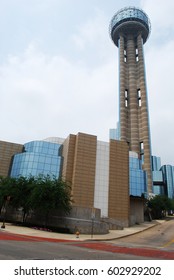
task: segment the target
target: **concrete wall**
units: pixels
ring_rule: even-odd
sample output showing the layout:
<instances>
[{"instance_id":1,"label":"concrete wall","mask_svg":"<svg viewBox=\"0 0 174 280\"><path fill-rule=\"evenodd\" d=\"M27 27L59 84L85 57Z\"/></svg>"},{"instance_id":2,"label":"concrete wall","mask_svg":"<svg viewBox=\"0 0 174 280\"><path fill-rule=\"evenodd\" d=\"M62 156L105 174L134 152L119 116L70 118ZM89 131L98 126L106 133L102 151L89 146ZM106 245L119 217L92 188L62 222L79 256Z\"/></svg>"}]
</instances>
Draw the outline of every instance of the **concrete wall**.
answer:
<instances>
[{"instance_id":1,"label":"concrete wall","mask_svg":"<svg viewBox=\"0 0 174 280\"><path fill-rule=\"evenodd\" d=\"M131 197L130 200L130 226L134 225L135 224L143 223L144 221L144 199L139 198L135 198Z\"/></svg>"},{"instance_id":2,"label":"concrete wall","mask_svg":"<svg viewBox=\"0 0 174 280\"><path fill-rule=\"evenodd\" d=\"M95 179L96 157L97 138L96 136L80 133L78 133L76 137L76 142L74 162L74 167L72 181L72 192L74 201L74 205L82 207L94 207L94 195Z\"/></svg>"},{"instance_id":3,"label":"concrete wall","mask_svg":"<svg viewBox=\"0 0 174 280\"><path fill-rule=\"evenodd\" d=\"M108 217L113 219L118 222L124 227L128 227L129 225L130 204L129 191L129 162L128 147L127 143L123 141L111 140L110 145L109 180L109 194L108 213Z\"/></svg>"},{"instance_id":4,"label":"concrete wall","mask_svg":"<svg viewBox=\"0 0 174 280\"><path fill-rule=\"evenodd\" d=\"M65 231L70 233L74 233L78 231L82 234L105 234L109 232L109 225L100 219L100 209L95 209L83 207L73 207L69 215L64 215L59 211L52 211L49 216L47 220L47 224L45 226L45 216L39 212L31 213L27 218L27 224L32 224L32 225L51 227L61 231ZM22 222L22 211L18 210L18 211L8 208L6 216L6 220L9 220L13 222ZM3 220L3 214L0 219Z\"/></svg>"},{"instance_id":5,"label":"concrete wall","mask_svg":"<svg viewBox=\"0 0 174 280\"><path fill-rule=\"evenodd\" d=\"M63 159L64 157L63 165L63 169L62 176L67 182L71 182L73 200L75 206L86 207L94 207L94 197L95 179L96 157L97 137L92 135L81 133L76 134L78 135L70 135L65 141L63 147Z\"/></svg>"}]
</instances>

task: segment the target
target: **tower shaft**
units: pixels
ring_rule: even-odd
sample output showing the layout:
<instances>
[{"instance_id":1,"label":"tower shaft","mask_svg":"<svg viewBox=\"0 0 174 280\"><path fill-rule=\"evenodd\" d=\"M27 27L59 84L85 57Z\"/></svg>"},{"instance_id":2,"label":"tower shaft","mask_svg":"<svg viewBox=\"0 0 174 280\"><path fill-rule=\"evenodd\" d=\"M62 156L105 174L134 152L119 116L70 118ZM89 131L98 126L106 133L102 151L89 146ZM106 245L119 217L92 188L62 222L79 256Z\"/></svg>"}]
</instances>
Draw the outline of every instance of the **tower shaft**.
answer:
<instances>
[{"instance_id":1,"label":"tower shaft","mask_svg":"<svg viewBox=\"0 0 174 280\"><path fill-rule=\"evenodd\" d=\"M129 150L136 152L142 160L144 170L148 171L147 172L148 182L148 192L152 192L151 158L151 148L149 126L148 104L147 97L146 81L145 72L145 65L143 51L143 39L140 31L135 37L135 34L120 34L120 37L118 45L119 49L119 83L120 87L119 94L119 106L120 110L119 114L120 122L120 139L126 141L129 146Z\"/></svg>"}]
</instances>

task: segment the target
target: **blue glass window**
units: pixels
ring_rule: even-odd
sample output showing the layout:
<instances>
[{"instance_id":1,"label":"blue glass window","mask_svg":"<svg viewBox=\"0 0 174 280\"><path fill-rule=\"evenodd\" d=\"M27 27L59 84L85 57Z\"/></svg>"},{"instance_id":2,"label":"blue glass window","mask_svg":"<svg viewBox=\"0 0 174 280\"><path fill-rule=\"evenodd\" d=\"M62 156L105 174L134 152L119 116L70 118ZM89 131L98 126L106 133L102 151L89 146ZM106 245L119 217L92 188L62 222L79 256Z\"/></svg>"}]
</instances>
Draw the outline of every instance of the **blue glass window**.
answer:
<instances>
[{"instance_id":1,"label":"blue glass window","mask_svg":"<svg viewBox=\"0 0 174 280\"><path fill-rule=\"evenodd\" d=\"M145 171L143 170L142 169L142 165L141 161L138 157L134 156L135 157L131 156L129 158L129 181L130 195L140 197L147 192L147 175Z\"/></svg>"},{"instance_id":2,"label":"blue glass window","mask_svg":"<svg viewBox=\"0 0 174 280\"><path fill-rule=\"evenodd\" d=\"M61 146L61 145L54 143L43 141L31 141L33 142L26 143L24 146L24 152L20 154L16 154L14 157L12 165L11 173L11 177L26 176L26 177L32 175L30 176L47 175L54 176L58 178L60 174L60 169L62 158L62 157L58 155L60 154L59 150Z\"/></svg>"}]
</instances>

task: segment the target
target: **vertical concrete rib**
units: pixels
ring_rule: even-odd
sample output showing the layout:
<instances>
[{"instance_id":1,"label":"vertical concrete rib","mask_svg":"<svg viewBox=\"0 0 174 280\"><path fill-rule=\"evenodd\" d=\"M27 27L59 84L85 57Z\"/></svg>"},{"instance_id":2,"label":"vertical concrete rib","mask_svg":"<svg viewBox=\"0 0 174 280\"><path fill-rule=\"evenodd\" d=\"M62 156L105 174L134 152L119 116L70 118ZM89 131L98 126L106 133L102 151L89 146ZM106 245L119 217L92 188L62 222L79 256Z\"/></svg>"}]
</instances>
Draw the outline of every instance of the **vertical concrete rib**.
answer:
<instances>
[{"instance_id":1,"label":"vertical concrete rib","mask_svg":"<svg viewBox=\"0 0 174 280\"><path fill-rule=\"evenodd\" d=\"M138 65L138 69L139 79L137 79L138 83L138 87L141 91L141 106L139 109L140 127L141 127L140 134L140 141L142 141L144 145L144 169L147 171L148 175L148 186L149 192L152 192L152 182L151 161L151 144L149 126L150 128L149 121L148 103L147 96L146 79L145 66L143 50L143 44L141 35L140 33L137 39L138 54L139 58Z\"/></svg>"},{"instance_id":2,"label":"vertical concrete rib","mask_svg":"<svg viewBox=\"0 0 174 280\"><path fill-rule=\"evenodd\" d=\"M136 81L137 79L136 70L135 51L135 45L133 36L128 36L127 41L127 58L128 76L129 86L128 90L129 94L129 102L128 107L129 111L130 127L130 150L139 153L139 138L138 119L138 112L137 93Z\"/></svg>"},{"instance_id":3,"label":"vertical concrete rib","mask_svg":"<svg viewBox=\"0 0 174 280\"><path fill-rule=\"evenodd\" d=\"M124 37L122 36L120 36L119 45L119 88L119 99L120 105L119 109L120 127L120 136L121 140L127 141L127 109L125 106L125 92L126 86L125 75L125 71L124 52L125 48L124 41Z\"/></svg>"}]
</instances>

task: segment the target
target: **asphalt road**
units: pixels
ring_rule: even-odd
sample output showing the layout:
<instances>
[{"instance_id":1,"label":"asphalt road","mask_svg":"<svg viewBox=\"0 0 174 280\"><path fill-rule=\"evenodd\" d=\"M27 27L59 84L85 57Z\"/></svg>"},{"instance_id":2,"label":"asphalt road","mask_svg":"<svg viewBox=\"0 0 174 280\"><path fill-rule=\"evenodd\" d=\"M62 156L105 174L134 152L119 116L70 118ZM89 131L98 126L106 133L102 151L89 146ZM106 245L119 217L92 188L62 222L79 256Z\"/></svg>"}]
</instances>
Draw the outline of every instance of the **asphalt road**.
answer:
<instances>
[{"instance_id":1,"label":"asphalt road","mask_svg":"<svg viewBox=\"0 0 174 280\"><path fill-rule=\"evenodd\" d=\"M23 237L5 233L0 231L0 259L3 260L72 260L130 260L161 259L174 259L174 218L173 220L167 221L162 224L138 234L123 238L107 242L95 241L81 241L63 242L59 240L58 242L35 238Z\"/></svg>"},{"instance_id":2,"label":"asphalt road","mask_svg":"<svg viewBox=\"0 0 174 280\"><path fill-rule=\"evenodd\" d=\"M171 217L165 222L147 230L142 232L135 235L111 241L113 243L119 245L123 245L129 247L141 247L159 249L164 250L170 252L174 252L174 217Z\"/></svg>"},{"instance_id":3,"label":"asphalt road","mask_svg":"<svg viewBox=\"0 0 174 280\"><path fill-rule=\"evenodd\" d=\"M14 241L0 241L0 259L3 260L125 260L130 259L134 260L137 259L136 255L129 255L121 253L115 253L103 250L105 249L99 250L94 248L90 248L91 243L87 243L89 246L89 248L81 247L83 242L80 243L80 246L77 246L77 243L56 243L48 242ZM150 259L145 257L137 257L140 259ZM100 243L102 242L97 242Z\"/></svg>"}]
</instances>

